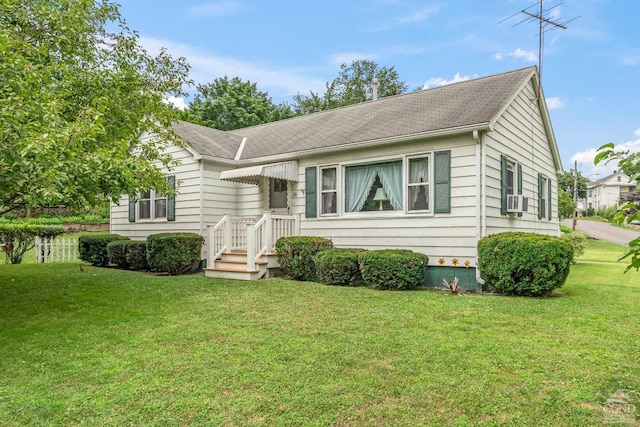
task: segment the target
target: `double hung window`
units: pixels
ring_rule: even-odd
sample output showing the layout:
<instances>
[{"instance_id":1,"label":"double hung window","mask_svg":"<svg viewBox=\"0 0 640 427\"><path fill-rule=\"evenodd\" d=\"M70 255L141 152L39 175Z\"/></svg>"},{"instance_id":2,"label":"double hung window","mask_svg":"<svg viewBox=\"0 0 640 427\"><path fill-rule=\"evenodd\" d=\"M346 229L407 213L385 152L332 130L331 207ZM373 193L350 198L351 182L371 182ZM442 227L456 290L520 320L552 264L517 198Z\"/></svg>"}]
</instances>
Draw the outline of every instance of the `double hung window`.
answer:
<instances>
[{"instance_id":1,"label":"double hung window","mask_svg":"<svg viewBox=\"0 0 640 427\"><path fill-rule=\"evenodd\" d=\"M150 190L141 194L138 203L138 220L145 220L162 219L167 217L167 196L159 193L154 190Z\"/></svg>"},{"instance_id":2,"label":"double hung window","mask_svg":"<svg viewBox=\"0 0 640 427\"><path fill-rule=\"evenodd\" d=\"M337 200L338 202L337 193L337 167L329 167L321 169L321 192L322 214L325 215L337 214Z\"/></svg>"},{"instance_id":3,"label":"double hung window","mask_svg":"<svg viewBox=\"0 0 640 427\"><path fill-rule=\"evenodd\" d=\"M171 193L167 195L153 189L142 192L137 196L129 196L129 222L158 220L175 221L175 194ZM170 189L175 189L175 176L172 175L167 177L168 184Z\"/></svg>"},{"instance_id":4,"label":"double hung window","mask_svg":"<svg viewBox=\"0 0 640 427\"><path fill-rule=\"evenodd\" d=\"M429 165L429 157L421 157L419 158L413 158L409 159L408 183L408 209L411 211L416 211L429 210L430 191L429 184L430 180Z\"/></svg>"},{"instance_id":5,"label":"double hung window","mask_svg":"<svg viewBox=\"0 0 640 427\"><path fill-rule=\"evenodd\" d=\"M430 153L375 161L368 163L328 165L320 167L310 166L305 169L305 216L310 219L319 216L338 216L369 212L408 213L451 213L451 152L447 150Z\"/></svg>"}]
</instances>

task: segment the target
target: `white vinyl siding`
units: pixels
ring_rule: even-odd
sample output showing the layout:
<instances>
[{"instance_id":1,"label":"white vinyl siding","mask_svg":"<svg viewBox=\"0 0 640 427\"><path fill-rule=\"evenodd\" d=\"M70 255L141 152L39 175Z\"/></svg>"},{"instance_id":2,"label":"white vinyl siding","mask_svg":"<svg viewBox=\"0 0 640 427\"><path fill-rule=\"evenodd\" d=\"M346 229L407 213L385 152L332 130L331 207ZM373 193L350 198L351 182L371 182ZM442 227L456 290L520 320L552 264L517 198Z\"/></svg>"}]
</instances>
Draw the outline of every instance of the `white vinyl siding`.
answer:
<instances>
[{"instance_id":1,"label":"white vinyl siding","mask_svg":"<svg viewBox=\"0 0 640 427\"><path fill-rule=\"evenodd\" d=\"M476 167L476 145L470 135L417 141L396 146L379 148L374 153L380 157L370 160L371 150L350 152L341 156L333 155L319 156L312 161L300 162L298 186L304 189L305 168L317 164L335 165L345 158L351 159L351 164L375 163L383 160L392 160L400 155L403 160L405 205L402 211L371 212L336 215L305 219L305 197L300 193L293 201L293 212L302 215L301 234L331 238L337 247L361 247L369 249L404 248L427 254L430 258L429 265L438 265L439 257L445 257L449 266L452 259L459 259L462 266L467 259L474 267L476 248L476 194L477 190ZM429 211L410 210L408 205L409 183L409 160L429 158L429 179L433 179L432 153L451 150L450 213L435 214L431 205Z\"/></svg>"},{"instance_id":2,"label":"white vinyl siding","mask_svg":"<svg viewBox=\"0 0 640 427\"><path fill-rule=\"evenodd\" d=\"M538 193L538 173L550 178L552 191L546 198L551 204L552 218L557 219L557 184L555 164L538 105L531 99L536 99L537 92L529 81L494 124L492 130L482 135L482 157L485 169L484 176L485 183L483 196L485 200L481 236L508 231L524 231L555 235L559 235L559 225L557 221L542 220L538 219L539 204ZM501 155L506 156L514 165L514 194L521 194L529 199L528 211L520 215L506 215L502 214L501 173ZM522 181L521 191L517 189L517 167L521 167Z\"/></svg>"}]
</instances>

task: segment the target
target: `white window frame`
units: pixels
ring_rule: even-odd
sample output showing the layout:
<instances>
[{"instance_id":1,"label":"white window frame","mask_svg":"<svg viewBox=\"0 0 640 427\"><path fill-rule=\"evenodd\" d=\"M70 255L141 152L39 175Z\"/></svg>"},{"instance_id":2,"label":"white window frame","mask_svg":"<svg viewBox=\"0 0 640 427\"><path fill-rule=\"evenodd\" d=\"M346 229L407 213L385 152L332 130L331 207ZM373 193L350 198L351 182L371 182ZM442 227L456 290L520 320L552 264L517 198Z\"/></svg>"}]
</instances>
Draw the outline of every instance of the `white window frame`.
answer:
<instances>
[{"instance_id":1,"label":"white window frame","mask_svg":"<svg viewBox=\"0 0 640 427\"><path fill-rule=\"evenodd\" d=\"M320 206L320 216L324 217L339 216L341 211L340 193L341 181L341 168L337 165L328 165L319 167L319 180L318 185L319 189L318 194L318 206ZM331 189L324 189L324 176L323 171L334 169L336 175L335 184L335 188ZM323 195L332 193L335 194L335 212L324 212L324 204Z\"/></svg>"},{"instance_id":2,"label":"white window frame","mask_svg":"<svg viewBox=\"0 0 640 427\"><path fill-rule=\"evenodd\" d=\"M161 221L167 221L167 211L168 205L167 200L168 200L166 195L160 196L157 192L153 189L148 191L149 197L142 197L146 194L140 194L137 199L136 208L136 221L142 222ZM149 217L141 217L141 205L144 201L149 203ZM164 215L158 216L156 203L164 200Z\"/></svg>"},{"instance_id":3,"label":"white window frame","mask_svg":"<svg viewBox=\"0 0 640 427\"><path fill-rule=\"evenodd\" d=\"M518 186L517 163L511 159L507 158L507 195L518 195ZM509 187L509 175L511 178L511 187Z\"/></svg>"},{"instance_id":4,"label":"white window frame","mask_svg":"<svg viewBox=\"0 0 640 427\"><path fill-rule=\"evenodd\" d=\"M405 168L406 156L388 156L376 158L366 159L341 163L339 168L341 175L340 186L340 190L338 194L341 214L345 217L369 217L377 215L392 216L398 216L406 213L406 183ZM349 167L385 163L390 163L392 162L401 162L400 166L402 175L402 209L396 210L385 210L381 211L377 210L368 211L350 212L346 212L346 169Z\"/></svg>"},{"instance_id":5,"label":"white window frame","mask_svg":"<svg viewBox=\"0 0 640 427\"><path fill-rule=\"evenodd\" d=\"M541 187L539 190L541 193L541 199L543 206L539 207L541 213L540 218L541 219L549 220L548 208L551 201L548 192L548 179L545 175L541 175Z\"/></svg>"},{"instance_id":6,"label":"white window frame","mask_svg":"<svg viewBox=\"0 0 640 427\"><path fill-rule=\"evenodd\" d=\"M405 211L412 214L419 213L431 213L433 210L434 199L433 192L434 169L433 160L433 153L431 152L407 156L406 156L404 161L405 165L404 179L405 193ZM428 168L427 177L427 181L424 183L410 183L410 161L414 159L426 159L427 159ZM409 187L422 186L427 185L428 191L427 209L412 209L412 203L409 199L410 195Z\"/></svg>"},{"instance_id":7,"label":"white window frame","mask_svg":"<svg viewBox=\"0 0 640 427\"><path fill-rule=\"evenodd\" d=\"M434 177L433 151L411 153L400 156L388 156L356 160L322 165L318 166L317 196L318 216L326 218L337 217L345 218L356 217L368 218L377 216L433 215L434 197L434 187L433 183ZM346 168L354 166L381 163L393 162L396 161L401 162L402 184L402 209L396 210L356 212L346 212L345 200L346 194ZM429 190L428 197L429 208L424 210L416 210L410 209L409 199L409 160L418 158L428 158L429 171L428 172L428 186ZM337 203L336 213L323 213L322 194L332 190L323 190L323 170L336 168L337 181L337 185L335 190Z\"/></svg>"}]
</instances>

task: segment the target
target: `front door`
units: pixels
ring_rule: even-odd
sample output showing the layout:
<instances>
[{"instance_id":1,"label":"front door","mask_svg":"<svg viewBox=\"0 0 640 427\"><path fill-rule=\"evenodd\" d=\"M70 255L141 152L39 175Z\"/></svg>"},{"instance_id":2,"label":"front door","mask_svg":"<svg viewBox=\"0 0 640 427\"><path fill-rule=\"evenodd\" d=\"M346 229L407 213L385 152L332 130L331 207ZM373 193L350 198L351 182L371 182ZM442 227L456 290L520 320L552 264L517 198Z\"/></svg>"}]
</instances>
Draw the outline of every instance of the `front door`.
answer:
<instances>
[{"instance_id":1,"label":"front door","mask_svg":"<svg viewBox=\"0 0 640 427\"><path fill-rule=\"evenodd\" d=\"M279 214L288 214L290 205L290 186L287 180L275 178L269 178L269 181L267 197L268 208L272 213Z\"/></svg>"}]
</instances>

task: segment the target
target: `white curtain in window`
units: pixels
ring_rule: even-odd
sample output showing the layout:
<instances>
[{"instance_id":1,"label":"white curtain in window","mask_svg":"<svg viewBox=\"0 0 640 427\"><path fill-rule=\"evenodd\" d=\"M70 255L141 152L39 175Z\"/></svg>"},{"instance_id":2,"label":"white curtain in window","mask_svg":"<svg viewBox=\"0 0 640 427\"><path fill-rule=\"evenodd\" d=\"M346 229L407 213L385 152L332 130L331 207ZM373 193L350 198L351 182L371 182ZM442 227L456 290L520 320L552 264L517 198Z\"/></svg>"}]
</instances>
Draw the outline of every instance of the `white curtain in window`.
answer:
<instances>
[{"instance_id":1,"label":"white curtain in window","mask_svg":"<svg viewBox=\"0 0 640 427\"><path fill-rule=\"evenodd\" d=\"M409 186L409 193L410 209L415 210L421 210L428 209L428 172L428 158L417 158L409 160L409 180L410 184L417 184L424 183L423 185L415 186Z\"/></svg>"},{"instance_id":2,"label":"white curtain in window","mask_svg":"<svg viewBox=\"0 0 640 427\"><path fill-rule=\"evenodd\" d=\"M402 210L402 170L400 161L393 163L387 163L376 165L378 175L391 205L393 206L394 210Z\"/></svg>"},{"instance_id":3,"label":"white curtain in window","mask_svg":"<svg viewBox=\"0 0 640 427\"><path fill-rule=\"evenodd\" d=\"M332 190L336 189L337 182L336 181L336 171L335 167L330 169L323 169L322 173L323 175L323 183L322 190Z\"/></svg>"},{"instance_id":4,"label":"white curtain in window","mask_svg":"<svg viewBox=\"0 0 640 427\"><path fill-rule=\"evenodd\" d=\"M359 212L363 207L372 185L373 185L377 171L375 165L364 165L360 166L350 167L346 168L345 187L345 205L346 212Z\"/></svg>"},{"instance_id":5,"label":"white curtain in window","mask_svg":"<svg viewBox=\"0 0 640 427\"><path fill-rule=\"evenodd\" d=\"M428 183L428 158L421 158L419 159L410 159L410 183Z\"/></svg>"}]
</instances>

